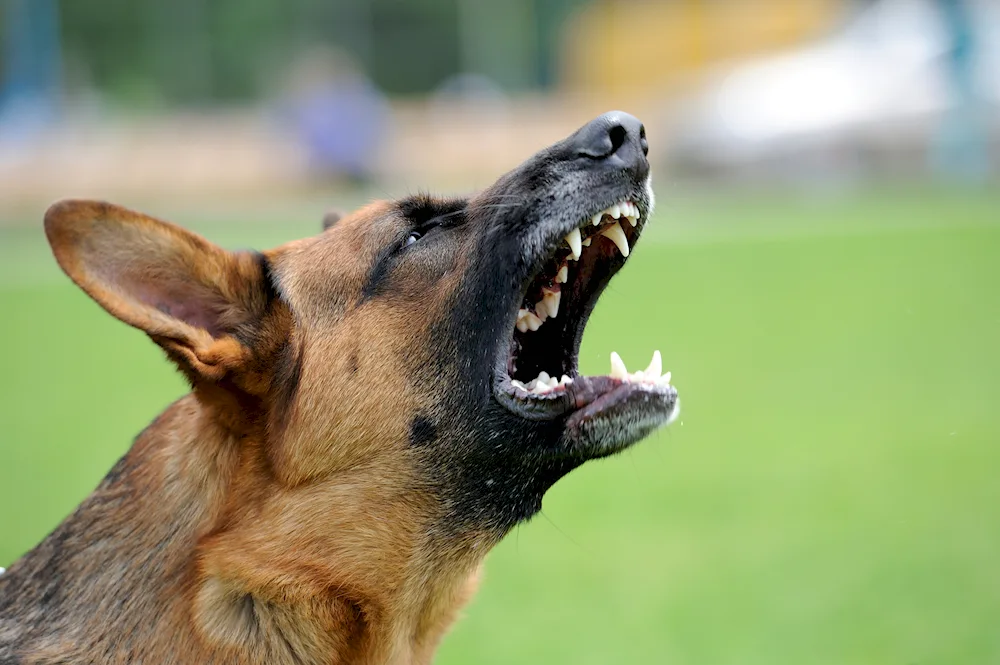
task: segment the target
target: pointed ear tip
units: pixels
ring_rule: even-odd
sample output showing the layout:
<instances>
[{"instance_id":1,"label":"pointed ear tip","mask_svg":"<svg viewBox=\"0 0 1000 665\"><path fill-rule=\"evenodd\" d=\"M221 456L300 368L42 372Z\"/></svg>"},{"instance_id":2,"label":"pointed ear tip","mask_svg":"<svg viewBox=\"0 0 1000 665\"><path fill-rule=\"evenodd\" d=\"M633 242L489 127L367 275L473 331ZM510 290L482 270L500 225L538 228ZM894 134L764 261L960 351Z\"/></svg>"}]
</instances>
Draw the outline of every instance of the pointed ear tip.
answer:
<instances>
[{"instance_id":1,"label":"pointed ear tip","mask_svg":"<svg viewBox=\"0 0 1000 665\"><path fill-rule=\"evenodd\" d=\"M73 199L64 199L54 203L46 210L43 220L44 229L50 238L67 224L77 220L86 218L91 219L107 209L109 204L100 201Z\"/></svg>"},{"instance_id":2,"label":"pointed ear tip","mask_svg":"<svg viewBox=\"0 0 1000 665\"><path fill-rule=\"evenodd\" d=\"M327 230L335 225L338 221L344 217L344 213L337 209L333 209L326 212L323 218L322 226L323 230Z\"/></svg>"}]
</instances>

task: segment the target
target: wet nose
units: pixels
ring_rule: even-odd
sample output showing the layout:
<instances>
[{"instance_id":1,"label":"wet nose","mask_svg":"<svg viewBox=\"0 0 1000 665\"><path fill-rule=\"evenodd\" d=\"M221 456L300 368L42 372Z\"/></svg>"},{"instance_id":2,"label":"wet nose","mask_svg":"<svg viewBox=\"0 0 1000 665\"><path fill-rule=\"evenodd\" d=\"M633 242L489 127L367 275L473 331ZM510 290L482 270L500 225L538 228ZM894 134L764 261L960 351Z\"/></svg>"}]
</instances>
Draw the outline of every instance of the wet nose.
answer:
<instances>
[{"instance_id":1,"label":"wet nose","mask_svg":"<svg viewBox=\"0 0 1000 665\"><path fill-rule=\"evenodd\" d=\"M649 168L646 158L648 147L644 126L635 116L619 111L613 111L600 116L577 131L570 141L578 157L617 162L628 168Z\"/></svg>"}]
</instances>

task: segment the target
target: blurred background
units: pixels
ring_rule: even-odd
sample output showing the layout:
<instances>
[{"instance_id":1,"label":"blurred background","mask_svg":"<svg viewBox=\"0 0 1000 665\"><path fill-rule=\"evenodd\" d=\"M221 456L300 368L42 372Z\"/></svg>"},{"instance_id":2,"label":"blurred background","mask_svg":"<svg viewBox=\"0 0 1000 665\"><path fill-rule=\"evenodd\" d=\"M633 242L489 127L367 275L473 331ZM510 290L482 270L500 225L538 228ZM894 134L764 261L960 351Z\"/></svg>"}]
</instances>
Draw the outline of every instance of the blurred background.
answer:
<instances>
[{"instance_id":1,"label":"blurred background","mask_svg":"<svg viewBox=\"0 0 1000 665\"><path fill-rule=\"evenodd\" d=\"M1000 663L1000 388L1000 2L993 0L204 0L0 0L0 512L0 566L7 565L45 536L97 483L140 430L185 387L148 340L102 312L62 276L49 253L39 224L47 204L64 197L103 198L181 223L228 247L267 247L318 231L323 211L424 190L445 194L471 192L603 111L622 108L646 124L659 206L638 250L596 310L581 352L582 372L606 373L611 349L642 367L659 347L683 398L682 420L623 455L576 471L547 494L542 515L516 530L490 557L482 590L442 646L438 663L486 663Z\"/></svg>"}]
</instances>

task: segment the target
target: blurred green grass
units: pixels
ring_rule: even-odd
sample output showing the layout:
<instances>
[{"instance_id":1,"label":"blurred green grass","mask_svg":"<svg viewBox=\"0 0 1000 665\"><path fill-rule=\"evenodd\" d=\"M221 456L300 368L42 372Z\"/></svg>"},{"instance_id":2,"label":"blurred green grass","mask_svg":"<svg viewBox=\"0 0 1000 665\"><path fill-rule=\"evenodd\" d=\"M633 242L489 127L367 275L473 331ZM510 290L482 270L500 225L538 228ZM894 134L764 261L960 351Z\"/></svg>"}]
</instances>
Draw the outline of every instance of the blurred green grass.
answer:
<instances>
[{"instance_id":1,"label":"blurred green grass","mask_svg":"<svg viewBox=\"0 0 1000 665\"><path fill-rule=\"evenodd\" d=\"M562 481L546 496L543 515L516 530L489 556L483 587L443 645L437 663L648 663L749 664L1000 663L1000 389L1000 195L983 192L889 192L825 199L749 196L675 197L663 193L655 225L598 307L583 343L582 371L607 372L609 351L617 350L631 368L645 366L653 349L660 348L684 402L680 421L619 457L587 465ZM146 337L111 319L56 272L36 228L0 231L0 455L0 566L11 561L39 540L90 491L143 426L185 387ZM251 246L313 232L317 221L303 217L285 227L199 225L211 239Z\"/></svg>"}]
</instances>

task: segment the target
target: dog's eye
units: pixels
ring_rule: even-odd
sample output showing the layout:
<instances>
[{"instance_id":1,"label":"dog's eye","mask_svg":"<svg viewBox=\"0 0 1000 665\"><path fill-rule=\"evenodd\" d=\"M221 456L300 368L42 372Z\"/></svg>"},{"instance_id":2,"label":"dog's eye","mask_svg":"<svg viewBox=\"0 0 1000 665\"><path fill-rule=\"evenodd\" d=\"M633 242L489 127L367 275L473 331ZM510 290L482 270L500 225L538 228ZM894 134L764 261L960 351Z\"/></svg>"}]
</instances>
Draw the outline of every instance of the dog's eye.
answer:
<instances>
[{"instance_id":1,"label":"dog's eye","mask_svg":"<svg viewBox=\"0 0 1000 665\"><path fill-rule=\"evenodd\" d=\"M414 231L409 234L404 242L404 247L410 246L416 242L422 235L419 231Z\"/></svg>"}]
</instances>

